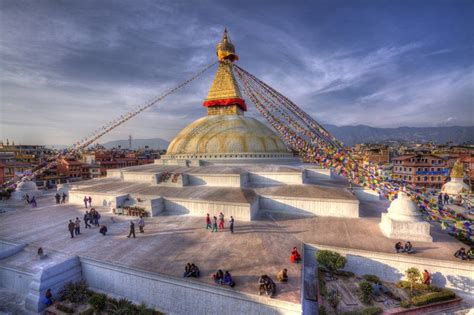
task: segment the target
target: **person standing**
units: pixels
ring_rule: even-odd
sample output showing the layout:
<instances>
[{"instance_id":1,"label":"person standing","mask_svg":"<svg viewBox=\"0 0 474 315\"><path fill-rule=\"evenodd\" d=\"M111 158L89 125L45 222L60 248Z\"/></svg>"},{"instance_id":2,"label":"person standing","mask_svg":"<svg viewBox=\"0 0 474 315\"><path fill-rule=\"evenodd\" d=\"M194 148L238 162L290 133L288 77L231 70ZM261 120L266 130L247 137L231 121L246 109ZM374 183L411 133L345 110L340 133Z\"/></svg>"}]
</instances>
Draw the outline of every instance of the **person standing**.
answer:
<instances>
[{"instance_id":1,"label":"person standing","mask_svg":"<svg viewBox=\"0 0 474 315\"><path fill-rule=\"evenodd\" d=\"M444 195L444 204L447 205L449 204L449 196L446 192Z\"/></svg>"},{"instance_id":2,"label":"person standing","mask_svg":"<svg viewBox=\"0 0 474 315\"><path fill-rule=\"evenodd\" d=\"M130 238L133 234L133 238L137 237L135 235L135 226L133 222L134 221L130 221L130 231L128 236L126 237Z\"/></svg>"},{"instance_id":3,"label":"person standing","mask_svg":"<svg viewBox=\"0 0 474 315\"><path fill-rule=\"evenodd\" d=\"M213 228L212 232L218 232L217 217L215 216L212 218L214 219Z\"/></svg>"},{"instance_id":4,"label":"person standing","mask_svg":"<svg viewBox=\"0 0 474 315\"><path fill-rule=\"evenodd\" d=\"M230 222L229 220L230 226L230 231L233 235L234 231L234 220L233 216L230 216Z\"/></svg>"},{"instance_id":5,"label":"person standing","mask_svg":"<svg viewBox=\"0 0 474 315\"><path fill-rule=\"evenodd\" d=\"M207 230L211 230L212 232L212 225L209 213L206 216L206 228Z\"/></svg>"},{"instance_id":6,"label":"person standing","mask_svg":"<svg viewBox=\"0 0 474 315\"><path fill-rule=\"evenodd\" d=\"M77 217L76 216L75 225L75 235L80 235L80 222L81 222L79 218Z\"/></svg>"},{"instance_id":7,"label":"person standing","mask_svg":"<svg viewBox=\"0 0 474 315\"><path fill-rule=\"evenodd\" d=\"M59 204L60 202L60 198L61 198L59 194L60 193L56 193L55 197L56 201L56 204Z\"/></svg>"},{"instance_id":8,"label":"person standing","mask_svg":"<svg viewBox=\"0 0 474 315\"><path fill-rule=\"evenodd\" d=\"M87 210L88 206L88 198L85 196L83 200L84 202L85 207Z\"/></svg>"},{"instance_id":9,"label":"person standing","mask_svg":"<svg viewBox=\"0 0 474 315\"><path fill-rule=\"evenodd\" d=\"M72 239L73 237L74 239L74 234L75 226L74 222L71 221L73 220L69 220L68 229L70 233Z\"/></svg>"},{"instance_id":10,"label":"person standing","mask_svg":"<svg viewBox=\"0 0 474 315\"><path fill-rule=\"evenodd\" d=\"M139 229L140 233L144 233L144 230L145 222L142 216L140 216L138 222Z\"/></svg>"},{"instance_id":11,"label":"person standing","mask_svg":"<svg viewBox=\"0 0 474 315\"><path fill-rule=\"evenodd\" d=\"M430 285L431 281L431 276L429 272L425 269L422 275L423 277L423 284Z\"/></svg>"},{"instance_id":12,"label":"person standing","mask_svg":"<svg viewBox=\"0 0 474 315\"><path fill-rule=\"evenodd\" d=\"M88 222L90 221L90 216L88 211L85 212L87 213L85 213L83 218L84 220L86 230L87 228L91 228L91 224L90 226Z\"/></svg>"},{"instance_id":13,"label":"person standing","mask_svg":"<svg viewBox=\"0 0 474 315\"><path fill-rule=\"evenodd\" d=\"M34 195L30 201L30 203L34 209L35 208L37 207L37 203L35 198Z\"/></svg>"},{"instance_id":14,"label":"person standing","mask_svg":"<svg viewBox=\"0 0 474 315\"><path fill-rule=\"evenodd\" d=\"M90 195L88 198L89 206L92 207L92 199Z\"/></svg>"},{"instance_id":15,"label":"person standing","mask_svg":"<svg viewBox=\"0 0 474 315\"><path fill-rule=\"evenodd\" d=\"M224 214L221 212L220 211L219 218L219 229L224 229Z\"/></svg>"},{"instance_id":16,"label":"person standing","mask_svg":"<svg viewBox=\"0 0 474 315\"><path fill-rule=\"evenodd\" d=\"M30 204L30 198L28 194L25 194L25 200L27 204Z\"/></svg>"},{"instance_id":17,"label":"person standing","mask_svg":"<svg viewBox=\"0 0 474 315\"><path fill-rule=\"evenodd\" d=\"M66 203L66 201L67 195L64 191L62 195L62 199L61 203L64 203L62 204Z\"/></svg>"}]
</instances>

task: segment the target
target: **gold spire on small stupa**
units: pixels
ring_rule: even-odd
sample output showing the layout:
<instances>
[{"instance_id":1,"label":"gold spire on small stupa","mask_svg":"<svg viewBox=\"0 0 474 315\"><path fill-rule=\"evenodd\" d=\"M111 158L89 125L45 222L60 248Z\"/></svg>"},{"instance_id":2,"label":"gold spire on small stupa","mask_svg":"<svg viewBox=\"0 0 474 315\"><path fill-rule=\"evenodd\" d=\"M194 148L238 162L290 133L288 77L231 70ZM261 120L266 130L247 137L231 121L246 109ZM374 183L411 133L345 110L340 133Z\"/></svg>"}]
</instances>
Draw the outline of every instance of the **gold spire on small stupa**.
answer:
<instances>
[{"instance_id":1,"label":"gold spire on small stupa","mask_svg":"<svg viewBox=\"0 0 474 315\"><path fill-rule=\"evenodd\" d=\"M219 65L213 82L209 90L207 97L204 102L203 105L208 108L208 115L224 115L243 114L247 109L245 102L242 98L241 93L232 69L232 63L238 59L238 57L235 53L235 47L230 40L228 34L227 29L225 29L222 39L216 46L216 51L219 61Z\"/></svg>"},{"instance_id":2,"label":"gold spire on small stupa","mask_svg":"<svg viewBox=\"0 0 474 315\"><path fill-rule=\"evenodd\" d=\"M453 178L464 178L464 168L463 164L459 158L455 163L451 171L450 177Z\"/></svg>"}]
</instances>

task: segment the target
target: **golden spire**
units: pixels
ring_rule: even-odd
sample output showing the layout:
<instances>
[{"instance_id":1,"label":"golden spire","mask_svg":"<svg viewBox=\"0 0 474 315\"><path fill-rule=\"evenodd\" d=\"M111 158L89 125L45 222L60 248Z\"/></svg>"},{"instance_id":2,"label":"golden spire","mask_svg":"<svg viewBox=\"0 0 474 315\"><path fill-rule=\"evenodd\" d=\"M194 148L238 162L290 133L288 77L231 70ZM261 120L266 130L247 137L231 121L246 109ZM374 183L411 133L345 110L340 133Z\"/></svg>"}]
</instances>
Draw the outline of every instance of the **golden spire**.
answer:
<instances>
[{"instance_id":1,"label":"golden spire","mask_svg":"<svg viewBox=\"0 0 474 315\"><path fill-rule=\"evenodd\" d=\"M213 82L203 105L208 108L208 115L236 114L240 114L247 110L245 102L242 97L232 69L232 62L238 59L237 55L235 53L235 47L229 39L227 29L225 29L222 40L216 45L216 51L219 61L219 65Z\"/></svg>"},{"instance_id":2,"label":"golden spire","mask_svg":"<svg viewBox=\"0 0 474 315\"><path fill-rule=\"evenodd\" d=\"M455 163L451 171L450 177L453 178L464 178L464 168L463 164L459 158Z\"/></svg>"},{"instance_id":3,"label":"golden spire","mask_svg":"<svg viewBox=\"0 0 474 315\"><path fill-rule=\"evenodd\" d=\"M236 60L238 60L238 56L235 53L235 47L229 39L227 29L225 29L223 35L222 39L216 46L216 53L218 57L219 61L221 61L228 60L232 62Z\"/></svg>"}]
</instances>

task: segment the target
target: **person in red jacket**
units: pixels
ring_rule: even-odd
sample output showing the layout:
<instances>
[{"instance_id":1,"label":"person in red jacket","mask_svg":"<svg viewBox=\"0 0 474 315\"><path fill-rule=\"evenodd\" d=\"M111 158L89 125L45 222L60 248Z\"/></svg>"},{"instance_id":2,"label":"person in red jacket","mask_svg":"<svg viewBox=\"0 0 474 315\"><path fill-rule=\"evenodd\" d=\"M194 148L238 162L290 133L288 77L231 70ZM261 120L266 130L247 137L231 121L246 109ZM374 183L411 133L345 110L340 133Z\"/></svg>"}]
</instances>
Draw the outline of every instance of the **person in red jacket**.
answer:
<instances>
[{"instance_id":1,"label":"person in red jacket","mask_svg":"<svg viewBox=\"0 0 474 315\"><path fill-rule=\"evenodd\" d=\"M301 260L301 256L298 251L297 248L298 247L294 247L291 252L290 258L290 262L293 263L297 263Z\"/></svg>"}]
</instances>

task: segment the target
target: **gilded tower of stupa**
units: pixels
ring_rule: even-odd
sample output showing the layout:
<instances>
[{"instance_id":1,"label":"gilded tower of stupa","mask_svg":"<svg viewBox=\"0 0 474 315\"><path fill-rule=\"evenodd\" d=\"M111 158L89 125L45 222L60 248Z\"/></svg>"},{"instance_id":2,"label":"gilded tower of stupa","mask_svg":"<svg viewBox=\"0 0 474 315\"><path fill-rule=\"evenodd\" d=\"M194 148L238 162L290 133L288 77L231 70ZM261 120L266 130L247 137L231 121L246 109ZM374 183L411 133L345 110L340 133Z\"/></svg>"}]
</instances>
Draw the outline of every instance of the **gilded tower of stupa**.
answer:
<instances>
[{"instance_id":1,"label":"gilded tower of stupa","mask_svg":"<svg viewBox=\"0 0 474 315\"><path fill-rule=\"evenodd\" d=\"M217 71L206 98L202 105L207 108L207 116L195 121L186 127L173 139L168 148L165 159L195 159L213 161L227 161L239 159L262 161L272 159L292 159L292 155L275 133L259 120L244 116L248 106L243 98L233 71L233 64L238 58L234 44L230 40L227 30L225 30L222 38L216 47L216 54L219 62Z\"/></svg>"}]
</instances>

